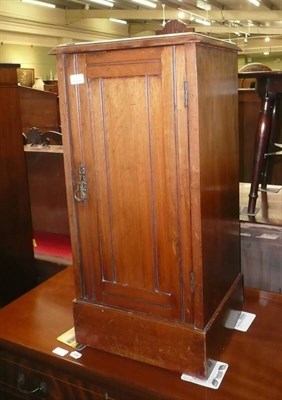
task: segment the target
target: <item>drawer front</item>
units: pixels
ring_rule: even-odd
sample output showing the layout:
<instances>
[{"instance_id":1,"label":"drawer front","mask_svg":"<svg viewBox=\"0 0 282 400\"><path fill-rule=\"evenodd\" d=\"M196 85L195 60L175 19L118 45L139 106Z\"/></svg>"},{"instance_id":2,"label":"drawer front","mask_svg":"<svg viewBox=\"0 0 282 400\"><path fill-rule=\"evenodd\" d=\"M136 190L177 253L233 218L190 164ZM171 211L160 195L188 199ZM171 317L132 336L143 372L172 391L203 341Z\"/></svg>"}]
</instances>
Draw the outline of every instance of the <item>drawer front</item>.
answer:
<instances>
[{"instance_id":1,"label":"drawer front","mask_svg":"<svg viewBox=\"0 0 282 400\"><path fill-rule=\"evenodd\" d=\"M52 370L43 366L35 365L26 360L21 359L17 360L9 356L9 359L0 356L0 390L15 395L19 398L33 400L33 399L50 400L115 400L106 391L99 388L89 390L82 386L81 382L75 377L71 378L66 376L55 369Z\"/></svg>"}]
</instances>

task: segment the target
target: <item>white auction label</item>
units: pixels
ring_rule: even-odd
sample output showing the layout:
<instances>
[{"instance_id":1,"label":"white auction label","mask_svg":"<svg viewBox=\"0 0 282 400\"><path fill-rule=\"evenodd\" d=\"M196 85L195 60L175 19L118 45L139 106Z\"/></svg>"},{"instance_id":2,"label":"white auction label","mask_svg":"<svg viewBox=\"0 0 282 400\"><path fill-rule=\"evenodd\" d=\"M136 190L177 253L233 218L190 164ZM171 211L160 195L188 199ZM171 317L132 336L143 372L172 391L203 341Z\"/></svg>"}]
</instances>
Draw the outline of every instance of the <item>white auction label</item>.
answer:
<instances>
[{"instance_id":1,"label":"white auction label","mask_svg":"<svg viewBox=\"0 0 282 400\"><path fill-rule=\"evenodd\" d=\"M53 353L58 355L61 356L65 356L68 352L68 351L62 348L58 347L56 348L52 351Z\"/></svg>"},{"instance_id":2,"label":"white auction label","mask_svg":"<svg viewBox=\"0 0 282 400\"><path fill-rule=\"evenodd\" d=\"M70 83L73 85L79 84L83 84L84 82L84 75L82 74L72 74L74 75L70 75Z\"/></svg>"}]
</instances>

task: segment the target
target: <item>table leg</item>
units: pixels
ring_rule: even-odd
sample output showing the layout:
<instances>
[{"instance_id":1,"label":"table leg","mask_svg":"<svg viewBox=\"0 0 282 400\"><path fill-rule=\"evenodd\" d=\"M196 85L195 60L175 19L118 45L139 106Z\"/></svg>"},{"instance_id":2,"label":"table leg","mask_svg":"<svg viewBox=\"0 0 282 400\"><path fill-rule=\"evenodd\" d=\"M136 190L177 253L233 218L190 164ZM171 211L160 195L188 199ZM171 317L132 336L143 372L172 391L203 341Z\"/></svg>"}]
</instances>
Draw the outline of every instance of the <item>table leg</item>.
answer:
<instances>
[{"instance_id":1,"label":"table leg","mask_svg":"<svg viewBox=\"0 0 282 400\"><path fill-rule=\"evenodd\" d=\"M271 130L271 124L273 107L275 96L268 93L267 92L262 102L262 107L260 112L256 135L255 148L253 165L251 185L249 196L248 211L248 215L255 215L255 208L258 195L258 188L265 161L264 156L266 152L268 146Z\"/></svg>"},{"instance_id":2,"label":"table leg","mask_svg":"<svg viewBox=\"0 0 282 400\"><path fill-rule=\"evenodd\" d=\"M278 110L277 112L278 104L278 96L276 96L275 99L273 106L272 113L271 130L268 144L266 153L270 153L271 143L276 140L274 138L277 126L277 122L278 116L277 117ZM262 172L262 181L261 188L265 190L267 189L267 182L271 177L271 169L270 160L271 156L269 155L270 156L265 157L265 161L264 168Z\"/></svg>"}]
</instances>

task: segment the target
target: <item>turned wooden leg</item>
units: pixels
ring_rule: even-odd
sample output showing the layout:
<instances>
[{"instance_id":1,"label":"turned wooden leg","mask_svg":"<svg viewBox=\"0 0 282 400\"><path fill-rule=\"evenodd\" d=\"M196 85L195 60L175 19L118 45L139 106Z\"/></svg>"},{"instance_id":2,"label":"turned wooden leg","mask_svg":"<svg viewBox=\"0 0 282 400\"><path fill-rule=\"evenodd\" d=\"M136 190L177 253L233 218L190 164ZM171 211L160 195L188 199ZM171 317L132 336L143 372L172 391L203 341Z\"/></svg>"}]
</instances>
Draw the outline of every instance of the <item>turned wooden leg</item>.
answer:
<instances>
[{"instance_id":1,"label":"turned wooden leg","mask_svg":"<svg viewBox=\"0 0 282 400\"><path fill-rule=\"evenodd\" d=\"M263 170L265 161L264 156L266 152L268 145L271 131L271 127L272 113L275 96L266 93L266 94L262 102L262 107L260 112L258 124L256 133L255 148L253 165L251 185L249 196L248 211L249 216L255 214L256 201L258 196L258 187L260 182L261 174Z\"/></svg>"},{"instance_id":2,"label":"turned wooden leg","mask_svg":"<svg viewBox=\"0 0 282 400\"><path fill-rule=\"evenodd\" d=\"M270 152L270 144L276 139L274 138L275 134L277 125L277 118L278 98L276 95L274 102L272 112L271 130L268 144L266 153ZM265 157L264 170L263 168L262 175L262 181L261 188L265 190L266 190L268 181L269 181L269 177L271 177L271 171L272 169L270 163L271 165L271 156L267 156L269 157Z\"/></svg>"}]
</instances>

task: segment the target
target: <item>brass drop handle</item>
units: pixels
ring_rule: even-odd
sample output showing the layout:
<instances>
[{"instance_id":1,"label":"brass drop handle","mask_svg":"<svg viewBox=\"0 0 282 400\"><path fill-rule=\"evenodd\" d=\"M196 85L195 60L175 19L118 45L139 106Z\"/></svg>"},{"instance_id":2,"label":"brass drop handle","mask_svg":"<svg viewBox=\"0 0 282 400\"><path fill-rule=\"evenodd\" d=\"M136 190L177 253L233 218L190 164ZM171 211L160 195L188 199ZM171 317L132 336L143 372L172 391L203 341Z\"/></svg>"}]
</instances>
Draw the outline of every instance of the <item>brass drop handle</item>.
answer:
<instances>
[{"instance_id":1,"label":"brass drop handle","mask_svg":"<svg viewBox=\"0 0 282 400\"><path fill-rule=\"evenodd\" d=\"M76 181L74 184L74 197L76 201L81 202L87 200L87 188L86 171L86 167L84 166L79 166L78 171L78 176Z\"/></svg>"},{"instance_id":2,"label":"brass drop handle","mask_svg":"<svg viewBox=\"0 0 282 400\"><path fill-rule=\"evenodd\" d=\"M20 393L27 394L31 394L38 393L47 394L47 384L43 381L40 382L38 387L37 387L33 389L27 389L25 386L25 381L26 383L25 376L22 372L18 376L17 384L17 388Z\"/></svg>"}]
</instances>

